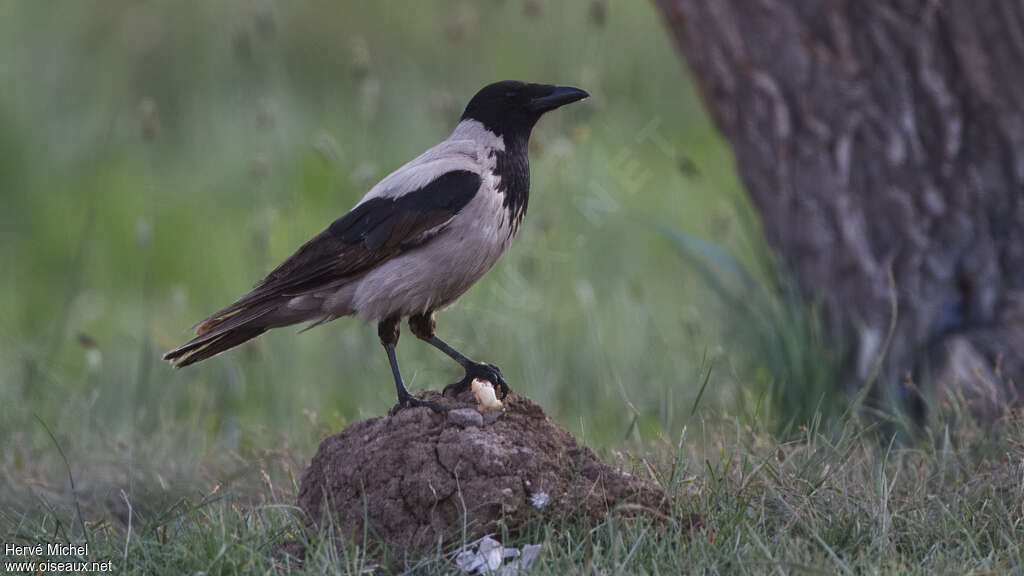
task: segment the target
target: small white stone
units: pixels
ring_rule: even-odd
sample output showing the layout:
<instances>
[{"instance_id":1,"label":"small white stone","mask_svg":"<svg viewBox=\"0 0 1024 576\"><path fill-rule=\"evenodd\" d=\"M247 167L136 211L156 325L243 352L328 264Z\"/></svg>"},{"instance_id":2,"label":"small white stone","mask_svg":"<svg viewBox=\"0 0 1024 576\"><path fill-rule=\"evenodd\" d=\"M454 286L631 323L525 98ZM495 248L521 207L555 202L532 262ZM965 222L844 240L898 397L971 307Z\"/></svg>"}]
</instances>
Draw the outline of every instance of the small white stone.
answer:
<instances>
[{"instance_id":1,"label":"small white stone","mask_svg":"<svg viewBox=\"0 0 1024 576\"><path fill-rule=\"evenodd\" d=\"M548 493L544 492L535 492L530 497L530 504L539 510L543 510L550 502L550 497Z\"/></svg>"},{"instance_id":2,"label":"small white stone","mask_svg":"<svg viewBox=\"0 0 1024 576\"><path fill-rule=\"evenodd\" d=\"M521 549L503 547L501 543L490 536L486 536L474 544L470 544L456 555L455 560L456 565L465 573L482 575L487 574L506 576L518 576L529 570L541 552L541 545L526 545Z\"/></svg>"}]
</instances>

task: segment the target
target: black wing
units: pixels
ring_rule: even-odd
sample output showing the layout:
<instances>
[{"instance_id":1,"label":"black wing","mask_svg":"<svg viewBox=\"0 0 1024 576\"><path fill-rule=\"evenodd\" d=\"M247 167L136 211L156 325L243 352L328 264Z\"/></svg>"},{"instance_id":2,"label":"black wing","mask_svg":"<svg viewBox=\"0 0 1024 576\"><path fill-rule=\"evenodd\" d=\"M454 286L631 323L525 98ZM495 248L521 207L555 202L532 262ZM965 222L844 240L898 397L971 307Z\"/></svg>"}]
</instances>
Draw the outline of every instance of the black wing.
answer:
<instances>
[{"instance_id":1,"label":"black wing","mask_svg":"<svg viewBox=\"0 0 1024 576\"><path fill-rule=\"evenodd\" d=\"M230 306L212 315L200 323L197 331L201 334L226 318L241 310L276 299L295 296L362 273L410 248L429 240L431 231L444 224L463 209L477 193L482 178L476 173L464 169L444 173L424 187L395 198L373 198L362 203L298 249L295 253L272 271L247 294Z\"/></svg>"}]
</instances>

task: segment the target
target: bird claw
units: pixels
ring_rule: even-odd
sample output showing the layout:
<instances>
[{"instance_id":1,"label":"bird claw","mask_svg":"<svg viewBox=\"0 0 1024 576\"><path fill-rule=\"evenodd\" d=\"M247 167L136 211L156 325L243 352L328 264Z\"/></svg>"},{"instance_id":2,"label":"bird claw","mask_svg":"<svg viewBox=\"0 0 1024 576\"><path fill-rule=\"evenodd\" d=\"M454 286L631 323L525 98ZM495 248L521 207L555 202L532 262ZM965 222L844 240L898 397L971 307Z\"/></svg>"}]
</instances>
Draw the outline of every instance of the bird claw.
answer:
<instances>
[{"instance_id":1,"label":"bird claw","mask_svg":"<svg viewBox=\"0 0 1024 576\"><path fill-rule=\"evenodd\" d=\"M463 379L452 383L445 386L442 391L442 396L449 396L450 391L452 397L458 396L461 393L469 388L471 381L464 378Z\"/></svg>"},{"instance_id":2,"label":"bird claw","mask_svg":"<svg viewBox=\"0 0 1024 576\"><path fill-rule=\"evenodd\" d=\"M448 409L438 403L419 399L411 395L400 399L398 403L388 412L389 416L393 416L404 409L416 407L425 407L429 408L435 412L442 414L446 413Z\"/></svg>"},{"instance_id":3,"label":"bird claw","mask_svg":"<svg viewBox=\"0 0 1024 576\"><path fill-rule=\"evenodd\" d=\"M500 368L494 365L485 363L473 363L466 367L466 374L462 379L446 386L442 392L442 396L447 396L450 391L456 396L470 387L474 379L481 379L489 382L501 391L501 398L507 397L510 389L504 378Z\"/></svg>"}]
</instances>

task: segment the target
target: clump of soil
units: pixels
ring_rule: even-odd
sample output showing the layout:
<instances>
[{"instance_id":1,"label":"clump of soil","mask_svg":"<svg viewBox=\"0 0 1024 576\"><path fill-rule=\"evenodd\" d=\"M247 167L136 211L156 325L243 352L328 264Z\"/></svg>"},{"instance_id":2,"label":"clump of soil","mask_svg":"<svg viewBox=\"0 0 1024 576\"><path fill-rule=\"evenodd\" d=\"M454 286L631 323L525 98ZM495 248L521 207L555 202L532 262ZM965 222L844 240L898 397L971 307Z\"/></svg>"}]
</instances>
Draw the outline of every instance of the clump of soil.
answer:
<instances>
[{"instance_id":1,"label":"clump of soil","mask_svg":"<svg viewBox=\"0 0 1024 576\"><path fill-rule=\"evenodd\" d=\"M359 541L364 533L364 519L370 523L371 531L393 547L422 549L437 545L438 539L461 539L464 525L469 538L495 531L501 521L512 533L536 517L567 517L586 522L599 522L609 512L660 517L665 513L664 489L653 481L624 473L602 463L590 449L580 446L570 433L547 417L539 405L527 398L510 393L503 410L481 413L471 392L454 400L429 391L421 394L421 399L436 401L452 409L446 414L438 414L428 408L411 408L392 416L359 421L323 441L303 477L298 502L311 521L321 525L331 521L346 537Z\"/></svg>"}]
</instances>

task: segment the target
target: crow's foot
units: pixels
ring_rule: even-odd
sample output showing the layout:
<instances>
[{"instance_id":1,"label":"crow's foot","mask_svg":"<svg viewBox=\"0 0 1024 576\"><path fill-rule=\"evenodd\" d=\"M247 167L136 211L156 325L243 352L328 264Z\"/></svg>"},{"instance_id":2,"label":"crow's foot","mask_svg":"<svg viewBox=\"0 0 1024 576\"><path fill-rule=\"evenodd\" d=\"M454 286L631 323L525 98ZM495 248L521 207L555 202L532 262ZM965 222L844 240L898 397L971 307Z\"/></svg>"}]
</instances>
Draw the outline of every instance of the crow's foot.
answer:
<instances>
[{"instance_id":1,"label":"crow's foot","mask_svg":"<svg viewBox=\"0 0 1024 576\"><path fill-rule=\"evenodd\" d=\"M489 382L501 391L500 398L504 398L508 393L510 389L504 378L500 369L494 365L483 363L473 363L466 366L466 373L463 379L448 385L443 389L442 394L446 396L450 390L456 396L470 387L473 380L478 378Z\"/></svg>"},{"instance_id":2,"label":"crow's foot","mask_svg":"<svg viewBox=\"0 0 1024 576\"><path fill-rule=\"evenodd\" d=\"M447 412L446 408L435 402L418 399L410 394L404 397L400 397L399 402L388 412L389 416L393 416L404 409L416 407L425 407L429 408L435 412L443 414Z\"/></svg>"}]
</instances>

